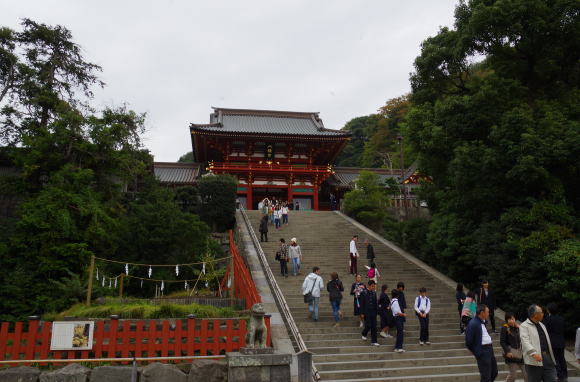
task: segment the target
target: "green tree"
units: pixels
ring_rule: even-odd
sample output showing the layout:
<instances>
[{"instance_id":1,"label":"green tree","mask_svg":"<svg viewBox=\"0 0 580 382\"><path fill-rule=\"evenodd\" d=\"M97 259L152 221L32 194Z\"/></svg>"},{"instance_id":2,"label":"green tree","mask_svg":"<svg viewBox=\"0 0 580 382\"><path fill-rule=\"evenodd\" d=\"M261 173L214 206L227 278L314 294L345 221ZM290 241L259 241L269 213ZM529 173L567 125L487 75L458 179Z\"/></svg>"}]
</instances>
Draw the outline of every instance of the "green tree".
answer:
<instances>
[{"instance_id":1,"label":"green tree","mask_svg":"<svg viewBox=\"0 0 580 382\"><path fill-rule=\"evenodd\" d=\"M226 175L215 175L211 174L203 177L197 182L197 186L200 198L199 208L198 212L202 220L208 224L214 232L222 232L232 227L235 221L235 216L237 188L237 182L232 176Z\"/></svg>"},{"instance_id":2,"label":"green tree","mask_svg":"<svg viewBox=\"0 0 580 382\"><path fill-rule=\"evenodd\" d=\"M382 225L386 215L386 209L388 205L388 198L386 194L385 184L381 184L380 179L376 173L368 171L361 171L356 181L356 185L355 189L345 194L344 204L345 212L350 216L364 224L376 230L381 230Z\"/></svg>"},{"instance_id":3,"label":"green tree","mask_svg":"<svg viewBox=\"0 0 580 382\"><path fill-rule=\"evenodd\" d=\"M580 16L578 2L566 0L527 0L501 1L473 0L460 2L456 9L454 29L442 28L439 33L423 42L421 55L415 61L416 72L411 77L412 92L407 131L414 150L419 153L420 168L433 177L433 183L423 190L434 216L426 236L433 262L444 271L472 285L480 278L490 279L498 292L500 305L522 312L525 305L533 302L544 303L553 300L572 308L568 313L572 318L579 314L577 295L566 295L576 300L564 300L562 287L580 289L574 277L568 283L560 284L549 281L554 277L569 277L570 268L562 270L558 259L569 265L567 254L578 234L579 183L580 131L578 102L580 77Z\"/></svg>"},{"instance_id":4,"label":"green tree","mask_svg":"<svg viewBox=\"0 0 580 382\"><path fill-rule=\"evenodd\" d=\"M191 151L183 155L179 158L177 162L180 163L192 163L194 162L193 157L193 152Z\"/></svg>"}]
</instances>

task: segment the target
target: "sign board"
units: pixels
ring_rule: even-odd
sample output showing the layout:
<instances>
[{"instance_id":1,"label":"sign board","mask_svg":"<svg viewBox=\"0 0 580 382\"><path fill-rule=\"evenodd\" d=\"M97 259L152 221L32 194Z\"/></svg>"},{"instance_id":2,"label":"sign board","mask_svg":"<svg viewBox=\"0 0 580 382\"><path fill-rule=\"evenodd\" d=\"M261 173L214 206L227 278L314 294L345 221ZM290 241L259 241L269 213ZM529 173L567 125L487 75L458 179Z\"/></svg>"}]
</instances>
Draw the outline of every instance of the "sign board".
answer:
<instances>
[{"instance_id":1,"label":"sign board","mask_svg":"<svg viewBox=\"0 0 580 382\"><path fill-rule=\"evenodd\" d=\"M50 348L52 350L91 350L93 345L94 321L55 321L52 325L52 332Z\"/></svg>"}]
</instances>

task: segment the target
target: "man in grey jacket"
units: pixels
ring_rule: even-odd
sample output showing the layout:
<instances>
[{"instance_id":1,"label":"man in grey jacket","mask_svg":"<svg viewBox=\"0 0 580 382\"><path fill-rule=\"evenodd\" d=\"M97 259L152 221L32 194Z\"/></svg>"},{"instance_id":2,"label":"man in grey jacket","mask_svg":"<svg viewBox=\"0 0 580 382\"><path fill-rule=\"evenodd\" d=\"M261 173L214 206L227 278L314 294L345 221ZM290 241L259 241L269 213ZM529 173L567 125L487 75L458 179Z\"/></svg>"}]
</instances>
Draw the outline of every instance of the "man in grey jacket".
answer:
<instances>
[{"instance_id":1,"label":"man in grey jacket","mask_svg":"<svg viewBox=\"0 0 580 382\"><path fill-rule=\"evenodd\" d=\"M314 266L312 272L305 279L302 286L302 293L305 297L305 303L308 298L308 308L312 318L316 323L319 317L318 310L321 292L324 287L323 280L320 274L320 267ZM305 296L310 293L312 296Z\"/></svg>"},{"instance_id":2,"label":"man in grey jacket","mask_svg":"<svg viewBox=\"0 0 580 382\"><path fill-rule=\"evenodd\" d=\"M528 382L557 382L557 377L555 364L555 358L548 333L545 327L542 323L543 316L543 312L540 306L533 304L528 309L528 319L520 325L520 336L524 362L528 378Z\"/></svg>"}]
</instances>

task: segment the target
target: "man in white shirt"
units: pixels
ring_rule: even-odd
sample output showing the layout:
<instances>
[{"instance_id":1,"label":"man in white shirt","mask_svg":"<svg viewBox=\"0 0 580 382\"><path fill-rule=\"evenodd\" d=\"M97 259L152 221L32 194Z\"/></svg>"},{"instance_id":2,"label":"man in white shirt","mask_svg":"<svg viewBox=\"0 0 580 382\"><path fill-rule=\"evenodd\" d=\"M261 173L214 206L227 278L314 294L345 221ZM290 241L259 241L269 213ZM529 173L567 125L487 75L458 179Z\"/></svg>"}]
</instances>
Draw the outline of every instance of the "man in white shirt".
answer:
<instances>
[{"instance_id":1,"label":"man in white shirt","mask_svg":"<svg viewBox=\"0 0 580 382\"><path fill-rule=\"evenodd\" d=\"M356 246L356 242L358 241L358 235L354 235L350 242L350 275L354 275L358 274L357 265L357 260L359 256L358 250Z\"/></svg>"},{"instance_id":2,"label":"man in white shirt","mask_svg":"<svg viewBox=\"0 0 580 382\"><path fill-rule=\"evenodd\" d=\"M422 345L426 344L430 346L429 337L429 314L431 306L430 300L427 296L427 291L425 287L421 287L419 291L420 295L416 297L414 307L417 316L419 320L420 326L420 340L419 344Z\"/></svg>"},{"instance_id":3,"label":"man in white shirt","mask_svg":"<svg viewBox=\"0 0 580 382\"><path fill-rule=\"evenodd\" d=\"M305 279L302 286L302 293L305 297L305 302L307 302L309 311L313 320L317 322L319 317L318 310L321 293L321 291L324 287L322 278L320 275L320 267L314 266L312 272ZM309 294L310 292L310 296L306 296Z\"/></svg>"}]
</instances>

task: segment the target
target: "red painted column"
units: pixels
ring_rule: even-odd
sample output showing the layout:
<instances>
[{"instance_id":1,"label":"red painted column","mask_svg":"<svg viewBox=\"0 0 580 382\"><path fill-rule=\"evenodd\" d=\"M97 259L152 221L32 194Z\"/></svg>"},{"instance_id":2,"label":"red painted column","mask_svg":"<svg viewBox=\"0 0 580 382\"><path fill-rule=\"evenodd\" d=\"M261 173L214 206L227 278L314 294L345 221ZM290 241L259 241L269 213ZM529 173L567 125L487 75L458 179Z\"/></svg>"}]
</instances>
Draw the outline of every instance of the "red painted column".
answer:
<instances>
[{"instance_id":1,"label":"red painted column","mask_svg":"<svg viewBox=\"0 0 580 382\"><path fill-rule=\"evenodd\" d=\"M313 189L313 210L317 210L319 209L318 202L318 185L315 184L314 188Z\"/></svg>"},{"instance_id":2,"label":"red painted column","mask_svg":"<svg viewBox=\"0 0 580 382\"><path fill-rule=\"evenodd\" d=\"M253 208L253 202L252 195L253 191L252 184L248 184L247 193L247 208L248 210L252 210Z\"/></svg>"},{"instance_id":3,"label":"red painted column","mask_svg":"<svg viewBox=\"0 0 580 382\"><path fill-rule=\"evenodd\" d=\"M289 183L288 186L288 193L287 200L289 204L293 203L292 185L292 183Z\"/></svg>"}]
</instances>

